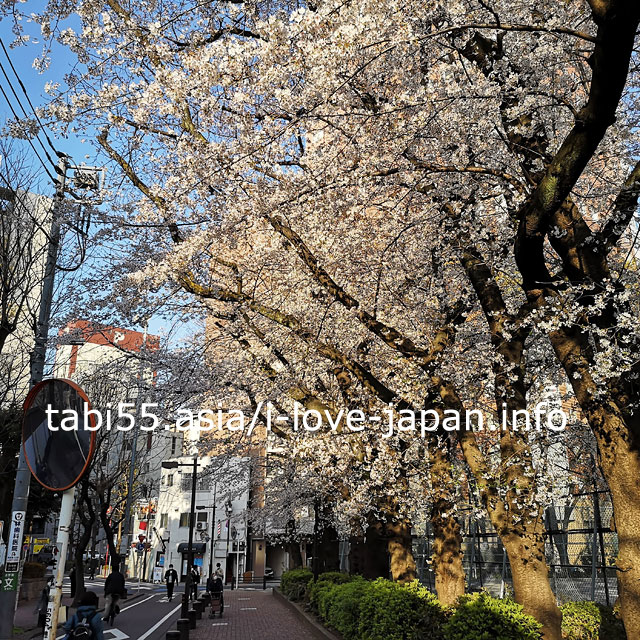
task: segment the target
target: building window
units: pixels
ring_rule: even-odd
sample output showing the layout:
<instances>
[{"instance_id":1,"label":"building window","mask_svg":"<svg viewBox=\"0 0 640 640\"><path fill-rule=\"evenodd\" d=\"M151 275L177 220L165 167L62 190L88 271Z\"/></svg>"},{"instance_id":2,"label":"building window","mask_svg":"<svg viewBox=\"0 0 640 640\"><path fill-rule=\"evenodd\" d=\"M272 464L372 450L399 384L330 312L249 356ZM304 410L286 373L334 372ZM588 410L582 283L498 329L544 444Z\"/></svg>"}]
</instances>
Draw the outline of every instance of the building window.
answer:
<instances>
[{"instance_id":1,"label":"building window","mask_svg":"<svg viewBox=\"0 0 640 640\"><path fill-rule=\"evenodd\" d=\"M175 436L173 436L171 442L171 455L175 455L177 446L177 437Z\"/></svg>"},{"instance_id":2,"label":"building window","mask_svg":"<svg viewBox=\"0 0 640 640\"><path fill-rule=\"evenodd\" d=\"M147 451L150 451L152 448L153 441L153 437L152 433L148 433L150 434L147 434Z\"/></svg>"},{"instance_id":3,"label":"building window","mask_svg":"<svg viewBox=\"0 0 640 640\"><path fill-rule=\"evenodd\" d=\"M166 528L168 525L168 513L164 513L160 514L160 520L159 527L162 528Z\"/></svg>"},{"instance_id":4,"label":"building window","mask_svg":"<svg viewBox=\"0 0 640 640\"><path fill-rule=\"evenodd\" d=\"M189 527L190 525L190 518L191 514L189 512L185 512L180 514L180 518L179 525L181 527Z\"/></svg>"},{"instance_id":5,"label":"building window","mask_svg":"<svg viewBox=\"0 0 640 640\"><path fill-rule=\"evenodd\" d=\"M144 473L149 473L150 469L150 464L149 462L145 462L144 465Z\"/></svg>"},{"instance_id":6,"label":"building window","mask_svg":"<svg viewBox=\"0 0 640 640\"><path fill-rule=\"evenodd\" d=\"M166 484L169 488L170 487L174 485L174 474L168 474L166 477Z\"/></svg>"},{"instance_id":7,"label":"building window","mask_svg":"<svg viewBox=\"0 0 640 640\"><path fill-rule=\"evenodd\" d=\"M208 518L208 514L207 512L199 511L197 514L197 522L207 522Z\"/></svg>"}]
</instances>

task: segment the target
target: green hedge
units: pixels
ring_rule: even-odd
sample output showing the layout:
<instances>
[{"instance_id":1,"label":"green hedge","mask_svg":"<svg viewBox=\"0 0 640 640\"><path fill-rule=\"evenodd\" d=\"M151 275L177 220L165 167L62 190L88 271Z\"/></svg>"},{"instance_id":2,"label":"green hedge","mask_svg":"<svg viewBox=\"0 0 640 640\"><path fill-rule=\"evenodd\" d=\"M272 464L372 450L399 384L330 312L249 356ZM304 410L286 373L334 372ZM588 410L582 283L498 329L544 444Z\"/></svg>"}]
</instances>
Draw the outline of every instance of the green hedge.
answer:
<instances>
[{"instance_id":1,"label":"green hedge","mask_svg":"<svg viewBox=\"0 0 640 640\"><path fill-rule=\"evenodd\" d=\"M532 617L523 613L522 606L508 599L501 600L491 597L484 591L476 594L462 596L454 613L444 626L444 636L446 640L541 640L541 625Z\"/></svg>"},{"instance_id":2,"label":"green hedge","mask_svg":"<svg viewBox=\"0 0 640 640\"><path fill-rule=\"evenodd\" d=\"M309 582L313 580L313 573L307 569L293 569L283 573L281 580L281 591L286 597L293 601L304 600Z\"/></svg>"},{"instance_id":3,"label":"green hedge","mask_svg":"<svg viewBox=\"0 0 640 640\"><path fill-rule=\"evenodd\" d=\"M562 632L564 640L626 640L626 635L622 622L612 609L596 603L587 601L588 602L572 602L562 605Z\"/></svg>"},{"instance_id":4,"label":"green hedge","mask_svg":"<svg viewBox=\"0 0 640 640\"><path fill-rule=\"evenodd\" d=\"M359 577L349 582L341 584L333 584L329 589L325 590L326 595L323 600L324 615L323 620L342 635L344 640L358 640L359 636L360 613L361 603L366 593L371 587L371 583Z\"/></svg>"},{"instance_id":5,"label":"green hedge","mask_svg":"<svg viewBox=\"0 0 640 640\"><path fill-rule=\"evenodd\" d=\"M365 589L360 604L359 614L358 637L363 640L443 640L442 628L446 619L446 613L434 595L416 581L408 584L399 584L381 578L369 583L369 588Z\"/></svg>"},{"instance_id":6,"label":"green hedge","mask_svg":"<svg viewBox=\"0 0 640 640\"><path fill-rule=\"evenodd\" d=\"M310 607L323 622L340 633L345 640L541 640L541 625L533 618L523 613L522 606L509 599L496 599L484 592L463 596L454 610L443 608L436 597L416 581L403 585L380 578L372 582L338 572L322 573L314 583L312 572L303 568L283 573L282 590L291 600L301 600L306 597ZM611 608L590 602L574 602L561 606L563 640L627 640L621 620Z\"/></svg>"},{"instance_id":7,"label":"green hedge","mask_svg":"<svg viewBox=\"0 0 640 640\"><path fill-rule=\"evenodd\" d=\"M340 572L326 572L319 575L317 582L308 582L306 597L312 610L317 614L321 614L320 608L320 602L326 597L325 593L331 586L350 582L354 579L348 574Z\"/></svg>"}]
</instances>

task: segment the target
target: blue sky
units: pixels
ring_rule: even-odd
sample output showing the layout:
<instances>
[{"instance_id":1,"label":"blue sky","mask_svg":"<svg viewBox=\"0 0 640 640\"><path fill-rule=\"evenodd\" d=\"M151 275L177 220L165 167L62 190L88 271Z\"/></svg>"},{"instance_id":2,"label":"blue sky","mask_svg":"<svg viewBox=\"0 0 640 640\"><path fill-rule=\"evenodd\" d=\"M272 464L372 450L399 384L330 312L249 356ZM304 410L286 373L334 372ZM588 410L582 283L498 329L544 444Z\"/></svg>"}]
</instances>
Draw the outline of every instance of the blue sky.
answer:
<instances>
[{"instance_id":1,"label":"blue sky","mask_svg":"<svg viewBox=\"0 0 640 640\"><path fill-rule=\"evenodd\" d=\"M51 63L43 74L33 67L34 59L41 54L43 44L38 23L22 20L23 31L32 38L32 42L13 48L9 48L16 38L12 30L13 22L11 18L5 18L0 23L0 37L8 51L10 58L24 85L34 107L42 106L47 100L45 86L47 82L57 82L64 86L64 77L76 62L73 54L63 47L55 45L51 57ZM55 148L71 156L72 164L98 165L96 150L89 141L82 142L82 137L71 134L67 137L57 137L49 131L49 136ZM27 142L17 141L18 146L25 151L32 160L34 168L39 169L39 176L31 190L44 195L53 195L54 186L37 159L34 152ZM11 84L27 113L31 116L31 110L28 103L3 51L0 48L0 61L9 77ZM19 116L23 115L7 81L0 70L0 83ZM5 98L0 93L0 122L3 127L7 119L14 117ZM166 321L158 318L152 318L149 325L149 333L159 333L166 325ZM44 3L30 1L17 7L27 13L38 11ZM49 165L42 147L34 142L35 147L44 163ZM44 135L40 138L52 157L53 161L57 160L48 148ZM188 332L188 326L178 333L176 339ZM88 131L87 139L91 136Z\"/></svg>"},{"instance_id":2,"label":"blue sky","mask_svg":"<svg viewBox=\"0 0 640 640\"><path fill-rule=\"evenodd\" d=\"M73 56L64 48L57 46L54 50L49 68L43 73L39 73L33 66L33 61L42 51L42 41L38 24L26 20L22 21L24 32L33 38L32 42L13 48L9 48L16 36L12 31L13 22L12 18L6 18L0 22L0 37L7 48L12 62L24 84L30 99L36 108L46 102L45 85L48 81L64 83L63 77L70 70L74 61ZM82 143L80 138L72 134L68 138L56 137L50 134L55 147L71 156L76 164L92 164L95 159L95 151L88 142ZM27 112L30 113L30 107L3 53L0 49L0 61L8 74L14 88ZM0 117L3 123L13 115L4 97L0 95ZM4 77L0 71L0 83L11 100L17 113L23 115ZM47 195L54 189L46 175L39 184L40 188L34 190ZM43 4L39 2L28 2L18 7L26 11L36 11ZM42 148L35 144L40 156L46 161ZM33 155L31 148L25 143L21 145ZM42 135L41 140L46 143ZM42 168L36 160L37 166Z\"/></svg>"}]
</instances>

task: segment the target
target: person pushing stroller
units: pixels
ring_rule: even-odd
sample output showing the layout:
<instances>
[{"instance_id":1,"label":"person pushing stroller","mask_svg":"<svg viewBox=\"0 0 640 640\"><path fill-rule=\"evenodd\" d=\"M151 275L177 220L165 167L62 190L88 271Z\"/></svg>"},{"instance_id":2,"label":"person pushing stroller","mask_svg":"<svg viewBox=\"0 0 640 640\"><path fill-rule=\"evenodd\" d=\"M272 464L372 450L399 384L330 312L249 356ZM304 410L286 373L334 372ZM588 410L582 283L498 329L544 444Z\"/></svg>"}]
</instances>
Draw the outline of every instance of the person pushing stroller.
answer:
<instances>
[{"instance_id":1,"label":"person pushing stroller","mask_svg":"<svg viewBox=\"0 0 640 640\"><path fill-rule=\"evenodd\" d=\"M224 608L223 585L222 579L217 572L208 578L206 586L207 591L211 594L211 608L209 616L211 618L215 617L216 612L219 612L219 617L222 617Z\"/></svg>"}]
</instances>

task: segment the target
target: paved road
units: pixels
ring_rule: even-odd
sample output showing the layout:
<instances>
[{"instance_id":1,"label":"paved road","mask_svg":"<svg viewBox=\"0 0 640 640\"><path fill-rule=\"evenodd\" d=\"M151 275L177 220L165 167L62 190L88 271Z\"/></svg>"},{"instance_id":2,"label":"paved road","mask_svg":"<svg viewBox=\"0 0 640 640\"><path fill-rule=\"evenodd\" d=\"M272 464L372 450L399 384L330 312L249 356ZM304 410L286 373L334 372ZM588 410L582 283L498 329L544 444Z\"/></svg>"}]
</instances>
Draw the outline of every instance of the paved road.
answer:
<instances>
[{"instance_id":1,"label":"paved road","mask_svg":"<svg viewBox=\"0 0 640 640\"><path fill-rule=\"evenodd\" d=\"M143 583L138 591L140 595L134 599L121 600L119 604L121 609L112 628L106 621L104 625L105 633L105 640L164 640L166 631L175 627L175 621L179 616L180 604L182 591L177 589L172 602L168 602L166 595L166 588L162 585L152 585ZM104 580L98 578L94 580L87 580L85 584L86 588L95 592L100 596L100 606L103 607ZM131 597L136 594L138 583L127 581L127 589ZM64 580L63 591L69 593L68 581ZM60 634L58 640L65 636Z\"/></svg>"}]
</instances>

